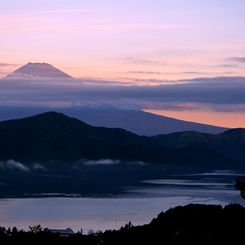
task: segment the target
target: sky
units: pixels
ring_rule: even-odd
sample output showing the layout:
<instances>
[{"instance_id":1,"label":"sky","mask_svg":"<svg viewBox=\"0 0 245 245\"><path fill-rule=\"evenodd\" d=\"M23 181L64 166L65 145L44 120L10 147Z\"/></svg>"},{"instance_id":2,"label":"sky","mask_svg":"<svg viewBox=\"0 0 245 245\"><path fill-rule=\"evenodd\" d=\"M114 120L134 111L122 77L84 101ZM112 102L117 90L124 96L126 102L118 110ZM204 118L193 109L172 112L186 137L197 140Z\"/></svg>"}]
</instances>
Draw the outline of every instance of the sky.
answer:
<instances>
[{"instance_id":1,"label":"sky","mask_svg":"<svg viewBox=\"0 0 245 245\"><path fill-rule=\"evenodd\" d=\"M8 84L2 79L0 83L1 91L0 106L27 104L69 105L90 104L116 105L122 108L140 109L180 119L228 127L245 127L245 100L242 95L245 94L245 0L151 0L113 0L95 0L91 1L75 0L44 0L40 1L28 0L10 0L0 2L0 36L1 40L0 51L0 79L29 62L46 62L76 78L74 81L60 81L59 84L52 82L46 83L25 81L22 85L13 81ZM32 98L33 91L36 93L38 100ZM23 99L26 91L31 94ZM54 85L56 90L51 90ZM88 98L88 93L93 94Z\"/></svg>"}]
</instances>

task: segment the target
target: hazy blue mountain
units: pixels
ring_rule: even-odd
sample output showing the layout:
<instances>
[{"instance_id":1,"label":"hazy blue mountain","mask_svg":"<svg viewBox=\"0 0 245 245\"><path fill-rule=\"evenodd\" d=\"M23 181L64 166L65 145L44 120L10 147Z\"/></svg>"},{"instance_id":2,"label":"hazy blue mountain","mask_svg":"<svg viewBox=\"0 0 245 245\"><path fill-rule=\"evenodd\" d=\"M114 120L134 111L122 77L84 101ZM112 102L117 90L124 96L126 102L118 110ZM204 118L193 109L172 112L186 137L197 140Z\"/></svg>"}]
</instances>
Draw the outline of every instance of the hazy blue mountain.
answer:
<instances>
[{"instance_id":1,"label":"hazy blue mountain","mask_svg":"<svg viewBox=\"0 0 245 245\"><path fill-rule=\"evenodd\" d=\"M163 116L157 115L139 110L131 110L112 108L71 107L66 108L56 108L55 111L62 113L68 116L76 118L90 125L112 128L122 128L126 130L139 135L152 136L160 134L166 134L183 131L197 131L203 133L207 133L216 134L224 132L227 128L204 124L186 121ZM0 121L21 118L43 113L50 110L50 108L44 107L9 107L0 107Z\"/></svg>"},{"instance_id":2,"label":"hazy blue mountain","mask_svg":"<svg viewBox=\"0 0 245 245\"><path fill-rule=\"evenodd\" d=\"M57 110L70 116L75 117L91 125L96 126L102 126L112 128L123 128L136 134L140 135L153 136L159 134L166 134L181 131L187 131L191 130L198 131L204 133L221 133L228 129L228 128L198 123L181 120L164 116L157 115L139 110L127 110L112 108L99 108L80 107L76 108L67 108L59 109Z\"/></svg>"}]
</instances>

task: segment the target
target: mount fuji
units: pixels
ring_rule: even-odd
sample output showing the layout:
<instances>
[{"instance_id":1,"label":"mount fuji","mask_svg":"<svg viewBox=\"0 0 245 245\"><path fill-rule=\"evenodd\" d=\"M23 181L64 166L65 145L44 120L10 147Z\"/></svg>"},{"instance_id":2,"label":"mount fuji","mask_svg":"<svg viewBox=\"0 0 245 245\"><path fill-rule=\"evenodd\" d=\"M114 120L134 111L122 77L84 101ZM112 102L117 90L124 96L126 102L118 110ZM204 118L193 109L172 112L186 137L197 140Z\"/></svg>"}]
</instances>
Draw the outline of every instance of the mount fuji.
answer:
<instances>
[{"instance_id":1,"label":"mount fuji","mask_svg":"<svg viewBox=\"0 0 245 245\"><path fill-rule=\"evenodd\" d=\"M73 77L62 71L47 63L32 63L30 62L25 65L19 68L6 76L4 77L7 78L67 78L73 78Z\"/></svg>"}]
</instances>

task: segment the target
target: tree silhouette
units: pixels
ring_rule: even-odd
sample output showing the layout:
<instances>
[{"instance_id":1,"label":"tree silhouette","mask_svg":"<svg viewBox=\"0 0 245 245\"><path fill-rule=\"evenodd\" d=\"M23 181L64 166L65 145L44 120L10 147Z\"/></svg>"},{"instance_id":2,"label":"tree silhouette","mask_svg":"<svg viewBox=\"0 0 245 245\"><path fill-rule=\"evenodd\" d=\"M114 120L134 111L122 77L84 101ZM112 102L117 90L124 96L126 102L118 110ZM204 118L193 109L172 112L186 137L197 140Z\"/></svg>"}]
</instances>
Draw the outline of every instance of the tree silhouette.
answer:
<instances>
[{"instance_id":1,"label":"tree silhouette","mask_svg":"<svg viewBox=\"0 0 245 245\"><path fill-rule=\"evenodd\" d=\"M31 226L33 227L29 226L30 232L35 233L40 233L42 231L42 227L39 225L34 225L36 226Z\"/></svg>"},{"instance_id":2,"label":"tree silhouette","mask_svg":"<svg viewBox=\"0 0 245 245\"><path fill-rule=\"evenodd\" d=\"M237 177L235 180L235 188L239 190L240 192L241 197L244 199L245 199L245 177Z\"/></svg>"}]
</instances>

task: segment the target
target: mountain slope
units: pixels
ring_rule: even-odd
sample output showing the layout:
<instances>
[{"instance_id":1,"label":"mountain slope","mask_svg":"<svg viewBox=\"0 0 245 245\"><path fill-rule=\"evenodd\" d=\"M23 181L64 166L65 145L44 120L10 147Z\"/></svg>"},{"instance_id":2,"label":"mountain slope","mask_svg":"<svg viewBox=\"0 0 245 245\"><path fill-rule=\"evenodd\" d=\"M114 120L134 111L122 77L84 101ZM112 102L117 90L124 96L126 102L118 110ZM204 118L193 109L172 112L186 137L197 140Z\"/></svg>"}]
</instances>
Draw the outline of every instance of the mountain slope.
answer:
<instances>
[{"instance_id":1,"label":"mountain slope","mask_svg":"<svg viewBox=\"0 0 245 245\"><path fill-rule=\"evenodd\" d=\"M7 78L72 78L71 76L64 72L47 63L32 63L30 62L25 65L19 68L6 76L4 77Z\"/></svg>"},{"instance_id":2,"label":"mountain slope","mask_svg":"<svg viewBox=\"0 0 245 245\"><path fill-rule=\"evenodd\" d=\"M183 161L162 146L160 151L149 138L137 135L120 128L112 129L101 127L94 127L82 122L77 119L68 117L63 114L54 112L48 112L41 114L25 118L0 122L0 156L1 160L7 160L11 158L20 161L50 160L75 161L82 158L89 159L101 159L105 158L135 161L159 162L174 161Z\"/></svg>"},{"instance_id":3,"label":"mountain slope","mask_svg":"<svg viewBox=\"0 0 245 245\"><path fill-rule=\"evenodd\" d=\"M243 225L234 225L237 220L243 220L245 217L245 207L236 203L232 203L224 206L215 204L196 204L192 203L187 205L174 207L169 209L165 212L162 212L148 224L139 226L135 226L130 222L119 230L107 231L101 234L104 244L129 244L133 241L137 244L145 245L146 244L173 244L177 245L184 244L204 244L208 245L213 244L236 244L243 240Z\"/></svg>"},{"instance_id":4,"label":"mountain slope","mask_svg":"<svg viewBox=\"0 0 245 245\"><path fill-rule=\"evenodd\" d=\"M144 136L140 136L120 128L95 127L85 123L77 119L69 117L61 113L53 112L48 112L25 118L5 121L0 122L0 160L5 161L11 159L25 162L58 160L61 161L76 161L80 159L87 159L91 160L108 159L134 162L139 161L150 163L174 163L186 167L191 165L195 167L213 168L226 167L241 167L245 162L245 129L238 129L228 130L220 134L206 134L193 131L188 131L150 137Z\"/></svg>"},{"instance_id":5,"label":"mountain slope","mask_svg":"<svg viewBox=\"0 0 245 245\"><path fill-rule=\"evenodd\" d=\"M209 134L192 131L178 132L166 135L158 135L153 137L161 146L168 147L174 149L182 155L187 157L190 156L194 156L196 150L196 159L199 158L212 160L213 154L218 154L216 153L227 157L222 160L224 165L227 161L228 162L227 158L233 159L237 161L244 162L245 158L245 129L241 128L234 129L228 130L223 133L217 134ZM207 154L200 154L200 149L202 149L202 153L206 149Z\"/></svg>"},{"instance_id":6,"label":"mountain slope","mask_svg":"<svg viewBox=\"0 0 245 245\"><path fill-rule=\"evenodd\" d=\"M129 131L139 135L152 136L160 134L167 134L175 132L195 130L204 133L210 133L215 134L224 132L227 128L204 124L185 121L163 116L161 116L139 110L127 110L112 108L102 108L77 107L73 108L61 108L57 110L69 116L77 118L82 121L94 126L100 126L112 128L123 128Z\"/></svg>"}]
</instances>

